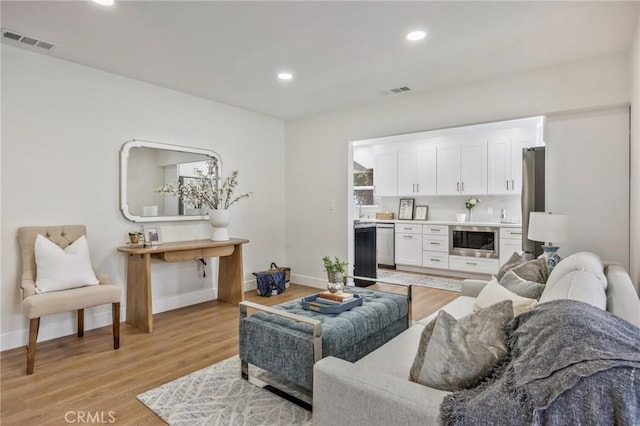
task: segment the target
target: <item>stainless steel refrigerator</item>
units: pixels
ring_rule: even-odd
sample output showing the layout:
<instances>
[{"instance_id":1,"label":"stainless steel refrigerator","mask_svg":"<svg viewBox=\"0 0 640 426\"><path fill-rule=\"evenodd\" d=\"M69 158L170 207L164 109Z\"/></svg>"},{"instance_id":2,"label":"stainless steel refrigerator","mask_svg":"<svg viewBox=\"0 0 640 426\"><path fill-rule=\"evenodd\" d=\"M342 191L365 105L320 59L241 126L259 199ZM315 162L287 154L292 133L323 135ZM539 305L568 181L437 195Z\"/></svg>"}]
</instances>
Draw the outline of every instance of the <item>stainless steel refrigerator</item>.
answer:
<instances>
[{"instance_id":1,"label":"stainless steel refrigerator","mask_svg":"<svg viewBox=\"0 0 640 426\"><path fill-rule=\"evenodd\" d=\"M533 148L523 148L522 180L521 202L522 214L522 250L527 254L529 258L538 256L543 253L542 246L542 242L531 241L527 238L530 212L545 212L545 147L535 147Z\"/></svg>"}]
</instances>

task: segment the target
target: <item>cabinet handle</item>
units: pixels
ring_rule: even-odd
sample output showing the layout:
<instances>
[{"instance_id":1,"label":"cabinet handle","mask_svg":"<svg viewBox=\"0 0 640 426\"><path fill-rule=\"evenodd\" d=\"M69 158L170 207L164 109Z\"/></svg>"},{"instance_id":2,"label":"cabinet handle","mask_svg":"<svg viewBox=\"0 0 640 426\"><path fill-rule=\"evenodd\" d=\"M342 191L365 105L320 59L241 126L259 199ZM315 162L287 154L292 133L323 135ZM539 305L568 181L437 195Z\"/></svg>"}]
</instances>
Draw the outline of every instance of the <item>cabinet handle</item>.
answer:
<instances>
[{"instance_id":1,"label":"cabinet handle","mask_svg":"<svg viewBox=\"0 0 640 426\"><path fill-rule=\"evenodd\" d=\"M477 266L477 263L471 262L466 262L467 265Z\"/></svg>"},{"instance_id":2,"label":"cabinet handle","mask_svg":"<svg viewBox=\"0 0 640 426\"><path fill-rule=\"evenodd\" d=\"M435 232L440 232L441 230L442 229L437 229L431 228L430 231Z\"/></svg>"},{"instance_id":3,"label":"cabinet handle","mask_svg":"<svg viewBox=\"0 0 640 426\"><path fill-rule=\"evenodd\" d=\"M419 184L420 183L416 184L416 192L417 192L421 191L419 189Z\"/></svg>"},{"instance_id":4,"label":"cabinet handle","mask_svg":"<svg viewBox=\"0 0 640 426\"><path fill-rule=\"evenodd\" d=\"M522 232L518 233L514 232L510 232L510 235L522 235Z\"/></svg>"},{"instance_id":5,"label":"cabinet handle","mask_svg":"<svg viewBox=\"0 0 640 426\"><path fill-rule=\"evenodd\" d=\"M515 189L514 186L514 180L511 180L511 189L514 190Z\"/></svg>"},{"instance_id":6,"label":"cabinet handle","mask_svg":"<svg viewBox=\"0 0 640 426\"><path fill-rule=\"evenodd\" d=\"M457 182L457 187L456 191L458 191L459 193L460 189L460 182Z\"/></svg>"},{"instance_id":7,"label":"cabinet handle","mask_svg":"<svg viewBox=\"0 0 640 426\"><path fill-rule=\"evenodd\" d=\"M464 192L464 182L461 182L461 191Z\"/></svg>"},{"instance_id":8,"label":"cabinet handle","mask_svg":"<svg viewBox=\"0 0 640 426\"><path fill-rule=\"evenodd\" d=\"M509 180L506 180L506 189L509 190Z\"/></svg>"},{"instance_id":9,"label":"cabinet handle","mask_svg":"<svg viewBox=\"0 0 640 426\"><path fill-rule=\"evenodd\" d=\"M412 184L412 192L416 192L415 189L415 184Z\"/></svg>"},{"instance_id":10,"label":"cabinet handle","mask_svg":"<svg viewBox=\"0 0 640 426\"><path fill-rule=\"evenodd\" d=\"M410 235L404 235L403 237L406 239L411 239L414 238Z\"/></svg>"},{"instance_id":11,"label":"cabinet handle","mask_svg":"<svg viewBox=\"0 0 640 426\"><path fill-rule=\"evenodd\" d=\"M440 243L438 242L430 242L431 245L440 245Z\"/></svg>"},{"instance_id":12,"label":"cabinet handle","mask_svg":"<svg viewBox=\"0 0 640 426\"><path fill-rule=\"evenodd\" d=\"M414 228L406 227L402 229L407 230L409 231L413 229Z\"/></svg>"},{"instance_id":13,"label":"cabinet handle","mask_svg":"<svg viewBox=\"0 0 640 426\"><path fill-rule=\"evenodd\" d=\"M440 262L442 260L438 259L430 258L430 261L436 262Z\"/></svg>"}]
</instances>

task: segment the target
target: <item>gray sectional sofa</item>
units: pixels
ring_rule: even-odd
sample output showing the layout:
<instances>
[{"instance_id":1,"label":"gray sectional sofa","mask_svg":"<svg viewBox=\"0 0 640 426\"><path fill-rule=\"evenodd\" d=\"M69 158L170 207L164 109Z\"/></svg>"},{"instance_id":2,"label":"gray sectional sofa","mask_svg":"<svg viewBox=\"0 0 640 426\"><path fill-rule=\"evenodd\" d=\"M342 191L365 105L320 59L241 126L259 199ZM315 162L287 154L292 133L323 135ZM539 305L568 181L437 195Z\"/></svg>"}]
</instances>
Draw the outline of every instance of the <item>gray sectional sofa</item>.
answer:
<instances>
[{"instance_id":1,"label":"gray sectional sofa","mask_svg":"<svg viewBox=\"0 0 640 426\"><path fill-rule=\"evenodd\" d=\"M332 357L324 358L314 365L313 406L313 423L318 426L331 425L424 425L439 424L439 407L448 392L428 387L408 380L409 374L424 327L434 318L435 314L424 319L368 355L354 363ZM599 306L640 328L640 301L630 278L624 267L617 265L604 265L596 255L585 251L568 257L552 271L539 303L560 299L573 299ZM442 308L457 319L472 313L476 297L488 282L467 279L463 283L462 296Z\"/></svg>"}]
</instances>

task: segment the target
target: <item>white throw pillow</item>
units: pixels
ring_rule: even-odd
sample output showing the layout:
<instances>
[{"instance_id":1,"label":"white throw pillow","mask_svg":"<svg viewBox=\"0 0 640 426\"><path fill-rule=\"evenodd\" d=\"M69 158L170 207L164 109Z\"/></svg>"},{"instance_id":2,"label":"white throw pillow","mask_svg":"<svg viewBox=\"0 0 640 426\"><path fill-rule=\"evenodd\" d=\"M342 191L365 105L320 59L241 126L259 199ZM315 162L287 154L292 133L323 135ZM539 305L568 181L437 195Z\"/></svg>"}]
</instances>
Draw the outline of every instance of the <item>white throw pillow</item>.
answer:
<instances>
[{"instance_id":1,"label":"white throw pillow","mask_svg":"<svg viewBox=\"0 0 640 426\"><path fill-rule=\"evenodd\" d=\"M86 237L82 236L75 241L64 250L42 235L37 235L35 243L35 257L37 269L36 288L37 293L57 291L73 288L100 284L91 266L88 243Z\"/></svg>"},{"instance_id":2,"label":"white throw pillow","mask_svg":"<svg viewBox=\"0 0 640 426\"><path fill-rule=\"evenodd\" d=\"M537 300L519 296L500 285L496 278L492 276L492 279L482 290L477 297L474 306L474 312L502 301L511 300L513 304L513 311L514 317L533 308L537 304Z\"/></svg>"}]
</instances>

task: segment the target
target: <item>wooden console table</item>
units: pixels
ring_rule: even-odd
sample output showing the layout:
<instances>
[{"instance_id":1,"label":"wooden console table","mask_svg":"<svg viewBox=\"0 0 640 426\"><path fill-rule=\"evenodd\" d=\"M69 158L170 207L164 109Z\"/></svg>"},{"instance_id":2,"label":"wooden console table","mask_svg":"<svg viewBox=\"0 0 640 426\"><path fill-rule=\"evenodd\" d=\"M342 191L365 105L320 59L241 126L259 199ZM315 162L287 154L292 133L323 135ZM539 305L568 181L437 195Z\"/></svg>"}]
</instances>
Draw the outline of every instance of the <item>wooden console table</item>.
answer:
<instances>
[{"instance_id":1,"label":"wooden console table","mask_svg":"<svg viewBox=\"0 0 640 426\"><path fill-rule=\"evenodd\" d=\"M218 300L235 305L244 300L243 275L242 244L249 243L247 239L231 239L227 241L195 240L169 243L145 247L119 247L118 251L128 254L127 269L127 296L126 321L147 333L153 333L153 328L151 282L151 258L167 262L180 262L215 257L219 257L218 286Z\"/></svg>"}]
</instances>

